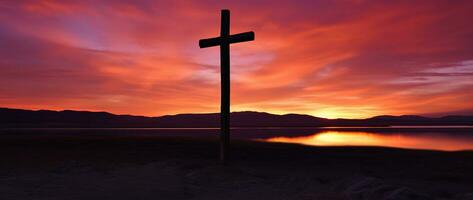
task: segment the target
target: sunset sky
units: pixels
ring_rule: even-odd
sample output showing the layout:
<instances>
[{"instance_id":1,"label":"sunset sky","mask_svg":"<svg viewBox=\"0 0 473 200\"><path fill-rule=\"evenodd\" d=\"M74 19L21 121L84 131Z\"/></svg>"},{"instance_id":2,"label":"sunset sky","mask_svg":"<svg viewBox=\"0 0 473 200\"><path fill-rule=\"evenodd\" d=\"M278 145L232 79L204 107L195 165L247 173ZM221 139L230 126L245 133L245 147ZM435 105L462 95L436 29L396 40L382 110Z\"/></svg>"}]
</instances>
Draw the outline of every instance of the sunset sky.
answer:
<instances>
[{"instance_id":1,"label":"sunset sky","mask_svg":"<svg viewBox=\"0 0 473 200\"><path fill-rule=\"evenodd\" d=\"M107 111L112 113L154 116L169 114L219 112L220 101L219 48L199 49L198 39L218 36L220 27L220 8L231 9L231 33L255 31L255 41L231 45L232 111L254 110L275 113L301 113L330 118L362 118L386 114L396 115L409 114L437 115L458 114L473 114L473 1L429 0L407 1L323 0L292 1L272 0L207 1L109 0L48 0L24 1L0 0L0 107L34 109Z\"/></svg>"}]
</instances>

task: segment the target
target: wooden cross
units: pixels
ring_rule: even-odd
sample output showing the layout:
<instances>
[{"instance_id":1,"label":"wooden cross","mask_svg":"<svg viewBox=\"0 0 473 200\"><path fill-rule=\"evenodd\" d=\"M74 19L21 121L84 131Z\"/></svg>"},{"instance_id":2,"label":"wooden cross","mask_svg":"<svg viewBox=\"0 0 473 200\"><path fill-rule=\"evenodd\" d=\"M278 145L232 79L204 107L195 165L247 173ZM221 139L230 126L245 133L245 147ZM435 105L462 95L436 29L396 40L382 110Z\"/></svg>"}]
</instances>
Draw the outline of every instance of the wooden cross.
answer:
<instances>
[{"instance_id":1,"label":"wooden cross","mask_svg":"<svg viewBox=\"0 0 473 200\"><path fill-rule=\"evenodd\" d=\"M254 32L248 32L230 35L230 10L221 10L221 29L219 37L204 39L199 40L199 44L200 48L204 48L216 46L220 46L221 68L221 131L220 138L221 142L220 147L220 159L223 165L227 163L227 158L229 142L230 126L230 44L234 43L250 41L254 40Z\"/></svg>"}]
</instances>

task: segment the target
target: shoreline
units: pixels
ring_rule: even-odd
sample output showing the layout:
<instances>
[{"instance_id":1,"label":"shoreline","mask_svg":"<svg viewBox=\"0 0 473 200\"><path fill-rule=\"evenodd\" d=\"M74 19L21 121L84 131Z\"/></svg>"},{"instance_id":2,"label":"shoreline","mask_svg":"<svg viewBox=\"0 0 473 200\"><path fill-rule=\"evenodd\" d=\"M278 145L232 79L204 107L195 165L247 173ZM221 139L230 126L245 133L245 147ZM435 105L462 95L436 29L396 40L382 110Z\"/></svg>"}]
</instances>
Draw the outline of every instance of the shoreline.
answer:
<instances>
[{"instance_id":1,"label":"shoreline","mask_svg":"<svg viewBox=\"0 0 473 200\"><path fill-rule=\"evenodd\" d=\"M0 163L0 199L128 199L138 197L142 199L223 199L295 199L354 199L358 195L365 195L364 199L384 199L380 196L399 195L393 199L408 199L409 195L427 199L462 199L473 192L473 151L450 152L377 147L315 147L292 144L266 143L252 141L236 140L231 141L230 165L224 167L218 164L218 138L185 138L181 137L145 138L122 137L118 138L80 138L32 139L4 139L0 141L0 154L5 162ZM24 194L30 194L29 198L23 197Z\"/></svg>"}]
</instances>

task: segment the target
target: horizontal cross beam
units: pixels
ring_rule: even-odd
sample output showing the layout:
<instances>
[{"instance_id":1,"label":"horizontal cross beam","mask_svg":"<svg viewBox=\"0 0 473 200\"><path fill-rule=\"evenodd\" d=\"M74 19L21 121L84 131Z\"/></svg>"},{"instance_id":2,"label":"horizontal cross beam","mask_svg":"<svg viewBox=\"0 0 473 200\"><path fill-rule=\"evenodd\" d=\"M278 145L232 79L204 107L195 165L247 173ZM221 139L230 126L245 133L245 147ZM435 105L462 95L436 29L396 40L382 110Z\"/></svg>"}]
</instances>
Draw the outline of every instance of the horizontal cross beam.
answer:
<instances>
[{"instance_id":1,"label":"horizontal cross beam","mask_svg":"<svg viewBox=\"0 0 473 200\"><path fill-rule=\"evenodd\" d=\"M255 37L254 32L250 31L252 32L247 32L231 35L227 37L219 37L204 39L199 40L199 44L200 48L205 48L209 47L218 46L222 44L227 44L243 42L249 41L253 41Z\"/></svg>"}]
</instances>

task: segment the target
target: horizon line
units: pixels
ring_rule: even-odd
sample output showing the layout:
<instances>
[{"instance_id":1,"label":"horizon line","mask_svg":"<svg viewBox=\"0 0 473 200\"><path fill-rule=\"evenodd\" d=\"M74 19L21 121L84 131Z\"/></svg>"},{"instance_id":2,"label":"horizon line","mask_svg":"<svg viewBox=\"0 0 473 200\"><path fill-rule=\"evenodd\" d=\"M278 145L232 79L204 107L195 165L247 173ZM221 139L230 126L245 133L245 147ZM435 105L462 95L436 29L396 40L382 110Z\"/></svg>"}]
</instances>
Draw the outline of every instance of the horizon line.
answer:
<instances>
[{"instance_id":1,"label":"horizon line","mask_svg":"<svg viewBox=\"0 0 473 200\"><path fill-rule=\"evenodd\" d=\"M143 117L152 118L170 116L184 115L201 114L217 114L220 112L207 112L185 113L180 113L170 114L151 116L143 115L125 114L121 114L100 110L85 110L63 109L32 109L18 108L0 107L0 109L20 110L27 111L40 111L63 112L67 111L78 112L102 113L120 116L124 116ZM333 120L341 119L354 120L362 120L369 119L382 116L391 116L395 117L410 116L415 116L429 118L439 118L451 116L473 116L473 114L458 114L442 115L438 117L431 117L420 114L412 114L394 115L386 114L373 116L365 118L332 118L320 117L309 114L293 113L276 114L271 112L259 111L246 110L244 111L232 111L229 113L241 113L245 112L262 113L281 116L288 115L302 115L309 116L317 118Z\"/></svg>"}]
</instances>

